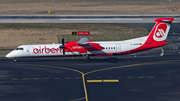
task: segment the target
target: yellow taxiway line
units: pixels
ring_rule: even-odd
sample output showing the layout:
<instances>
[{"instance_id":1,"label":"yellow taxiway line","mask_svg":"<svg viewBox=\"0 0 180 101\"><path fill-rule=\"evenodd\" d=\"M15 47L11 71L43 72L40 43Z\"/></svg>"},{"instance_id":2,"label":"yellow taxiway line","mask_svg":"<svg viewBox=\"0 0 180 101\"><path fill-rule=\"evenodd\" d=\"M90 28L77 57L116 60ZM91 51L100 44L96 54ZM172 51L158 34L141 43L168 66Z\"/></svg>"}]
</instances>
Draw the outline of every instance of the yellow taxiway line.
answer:
<instances>
[{"instance_id":1,"label":"yellow taxiway line","mask_svg":"<svg viewBox=\"0 0 180 101\"><path fill-rule=\"evenodd\" d=\"M87 80L87 82L102 82L102 80Z\"/></svg>"},{"instance_id":2,"label":"yellow taxiway line","mask_svg":"<svg viewBox=\"0 0 180 101\"><path fill-rule=\"evenodd\" d=\"M119 80L118 79L114 79L112 80L87 80L88 83L97 82L119 82Z\"/></svg>"},{"instance_id":3,"label":"yellow taxiway line","mask_svg":"<svg viewBox=\"0 0 180 101\"><path fill-rule=\"evenodd\" d=\"M113 80L103 80L103 82L119 82L119 80L117 79Z\"/></svg>"}]
</instances>

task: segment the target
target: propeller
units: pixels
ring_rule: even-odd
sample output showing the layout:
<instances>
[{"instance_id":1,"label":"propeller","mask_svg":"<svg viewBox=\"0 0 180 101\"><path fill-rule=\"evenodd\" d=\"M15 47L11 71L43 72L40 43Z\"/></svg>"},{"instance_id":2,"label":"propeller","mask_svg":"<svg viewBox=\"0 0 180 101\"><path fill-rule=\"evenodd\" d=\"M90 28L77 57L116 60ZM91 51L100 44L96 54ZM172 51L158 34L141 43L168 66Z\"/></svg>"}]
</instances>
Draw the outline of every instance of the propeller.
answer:
<instances>
[{"instance_id":1,"label":"propeller","mask_svg":"<svg viewBox=\"0 0 180 101\"><path fill-rule=\"evenodd\" d=\"M65 55L65 49L64 42L64 38L62 38L62 45L59 46L59 48L63 49L63 55Z\"/></svg>"}]
</instances>

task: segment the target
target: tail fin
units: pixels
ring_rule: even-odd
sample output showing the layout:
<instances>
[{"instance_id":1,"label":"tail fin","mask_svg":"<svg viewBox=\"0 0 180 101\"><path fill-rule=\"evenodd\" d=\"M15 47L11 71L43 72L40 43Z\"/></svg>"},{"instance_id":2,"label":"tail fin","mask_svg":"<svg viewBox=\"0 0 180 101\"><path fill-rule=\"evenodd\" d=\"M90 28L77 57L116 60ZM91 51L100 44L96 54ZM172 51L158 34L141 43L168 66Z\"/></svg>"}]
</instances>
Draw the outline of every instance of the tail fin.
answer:
<instances>
[{"instance_id":1,"label":"tail fin","mask_svg":"<svg viewBox=\"0 0 180 101\"><path fill-rule=\"evenodd\" d=\"M146 44L151 44L153 49L153 47L157 47L162 46L168 44L165 42L171 26L172 22L173 20L174 22L174 18L157 18L159 19L155 19L156 23L155 25L151 31L145 43Z\"/></svg>"}]
</instances>

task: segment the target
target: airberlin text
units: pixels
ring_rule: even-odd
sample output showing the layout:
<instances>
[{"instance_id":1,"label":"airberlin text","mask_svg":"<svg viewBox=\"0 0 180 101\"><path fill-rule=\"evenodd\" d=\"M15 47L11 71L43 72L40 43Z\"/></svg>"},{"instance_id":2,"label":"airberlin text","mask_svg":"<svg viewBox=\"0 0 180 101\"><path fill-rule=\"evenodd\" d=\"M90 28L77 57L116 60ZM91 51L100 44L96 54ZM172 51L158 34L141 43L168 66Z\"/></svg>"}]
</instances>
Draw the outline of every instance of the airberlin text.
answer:
<instances>
[{"instance_id":1,"label":"airberlin text","mask_svg":"<svg viewBox=\"0 0 180 101\"><path fill-rule=\"evenodd\" d=\"M46 54L51 53L59 53L57 52L62 53L61 48L57 47L59 48L47 48L45 45L44 48L40 48L42 47L40 45L38 50L38 48L34 48L33 51L33 53L37 54L48 53Z\"/></svg>"}]
</instances>

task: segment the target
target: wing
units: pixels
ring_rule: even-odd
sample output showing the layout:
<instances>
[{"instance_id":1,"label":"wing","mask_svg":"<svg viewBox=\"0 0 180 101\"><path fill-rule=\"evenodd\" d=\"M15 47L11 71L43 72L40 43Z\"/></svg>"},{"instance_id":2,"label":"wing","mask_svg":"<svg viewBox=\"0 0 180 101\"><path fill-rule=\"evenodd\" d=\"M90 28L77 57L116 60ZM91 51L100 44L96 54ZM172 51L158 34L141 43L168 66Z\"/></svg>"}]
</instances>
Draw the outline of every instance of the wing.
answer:
<instances>
[{"instance_id":1,"label":"wing","mask_svg":"<svg viewBox=\"0 0 180 101\"><path fill-rule=\"evenodd\" d=\"M95 51L105 49L99 45L100 44L96 43L88 42L90 41L86 38L81 38L77 43L82 47L88 51Z\"/></svg>"}]
</instances>

